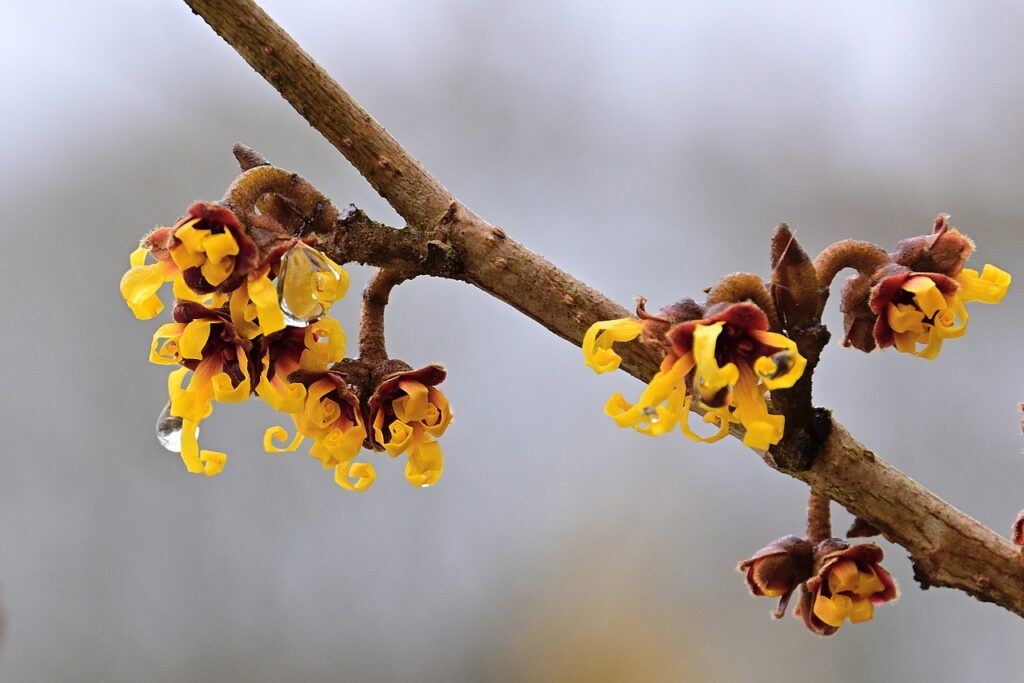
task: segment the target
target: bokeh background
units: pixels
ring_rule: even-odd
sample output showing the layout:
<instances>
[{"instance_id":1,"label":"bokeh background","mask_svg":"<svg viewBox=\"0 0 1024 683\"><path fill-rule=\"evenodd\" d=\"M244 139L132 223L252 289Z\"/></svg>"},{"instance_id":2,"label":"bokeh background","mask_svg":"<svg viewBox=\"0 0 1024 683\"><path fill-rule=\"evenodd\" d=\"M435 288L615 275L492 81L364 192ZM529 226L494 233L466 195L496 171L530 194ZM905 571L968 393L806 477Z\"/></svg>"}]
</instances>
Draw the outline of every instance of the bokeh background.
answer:
<instances>
[{"instance_id":1,"label":"bokeh background","mask_svg":"<svg viewBox=\"0 0 1024 683\"><path fill-rule=\"evenodd\" d=\"M7 622L0 658L2 681L793 681L1018 681L1024 621L952 590L917 588L903 550L886 544L887 564L904 587L901 600L830 639L813 638L792 616L773 624L768 600L750 598L734 564L774 538L802 529L806 487L767 468L736 442L701 447L675 435L652 440L615 428L600 411L608 393L638 394L641 385L623 374L594 377L577 350L504 305L462 284L424 279L399 288L389 310L390 349L413 364L444 361L457 419L442 441L447 465L439 486L417 491L404 482L401 462L378 461L378 481L365 495L345 492L306 455L272 456L261 452L262 432L281 420L258 403L221 406L203 426L203 446L229 451L228 467L214 480L192 476L154 441L153 423L165 400L165 369L146 363L153 322L136 322L117 293L129 252L145 230L174 221L192 199L217 199L238 171L229 150L239 140L312 180L342 205L352 201L380 220L398 220L347 163L182 2L0 3L0 205L3 215L0 279L8 309L0 342L4 364L0 409L5 444L0 485L0 594ZM726 271L767 272L770 229L787 220L810 253L847 236L884 244L927 231L940 210L979 242L975 265L990 261L1021 275L1024 165L1024 6L1019 2L592 2L351 1L343 3L266 0L266 9L457 195L494 224L625 304L642 293L656 305L699 292ZM1024 302L1017 286L998 308L975 305L967 338L948 343L938 361L829 347L816 381L817 399L884 457L984 523L1005 532L1024 503L1024 458L1016 405L1024 396L1019 350ZM353 332L365 269L351 266L352 294L333 311Z\"/></svg>"}]
</instances>

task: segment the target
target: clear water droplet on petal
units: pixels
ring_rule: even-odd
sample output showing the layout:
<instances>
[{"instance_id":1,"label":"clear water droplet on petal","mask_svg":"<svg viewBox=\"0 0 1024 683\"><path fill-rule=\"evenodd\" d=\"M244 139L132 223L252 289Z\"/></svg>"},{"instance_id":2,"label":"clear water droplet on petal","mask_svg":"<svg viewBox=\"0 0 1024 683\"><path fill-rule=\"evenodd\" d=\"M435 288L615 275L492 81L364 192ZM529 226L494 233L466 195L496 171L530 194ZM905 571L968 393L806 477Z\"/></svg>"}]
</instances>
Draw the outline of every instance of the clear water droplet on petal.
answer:
<instances>
[{"instance_id":1,"label":"clear water droplet on petal","mask_svg":"<svg viewBox=\"0 0 1024 683\"><path fill-rule=\"evenodd\" d=\"M156 436L158 441L162 447L171 452L177 453L181 453L181 447L183 420L179 417L170 415L170 403L168 402L160 413L156 425Z\"/></svg>"}]
</instances>

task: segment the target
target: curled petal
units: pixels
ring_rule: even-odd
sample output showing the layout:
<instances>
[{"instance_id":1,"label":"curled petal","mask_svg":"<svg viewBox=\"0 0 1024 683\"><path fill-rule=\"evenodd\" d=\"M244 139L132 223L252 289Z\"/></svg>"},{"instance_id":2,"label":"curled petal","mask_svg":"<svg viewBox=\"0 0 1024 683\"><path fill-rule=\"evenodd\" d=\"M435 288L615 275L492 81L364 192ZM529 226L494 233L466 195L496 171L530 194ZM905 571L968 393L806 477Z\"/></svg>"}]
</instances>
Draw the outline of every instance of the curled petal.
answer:
<instances>
[{"instance_id":1,"label":"curled petal","mask_svg":"<svg viewBox=\"0 0 1024 683\"><path fill-rule=\"evenodd\" d=\"M181 358L179 343L180 338L185 328L185 323L167 323L158 328L153 337L149 359L151 363L166 365L177 364ZM161 344L160 339L166 340Z\"/></svg>"},{"instance_id":2,"label":"curled petal","mask_svg":"<svg viewBox=\"0 0 1024 683\"><path fill-rule=\"evenodd\" d=\"M226 463L226 453L207 450L201 450L199 456L203 468L203 472L207 477L211 477L220 473L223 469Z\"/></svg>"},{"instance_id":3,"label":"curled petal","mask_svg":"<svg viewBox=\"0 0 1024 683\"><path fill-rule=\"evenodd\" d=\"M198 445L197 434L197 422L188 419L184 419L182 425L182 448L180 454L188 472L193 473L203 473L204 469L202 464Z\"/></svg>"},{"instance_id":4,"label":"curled petal","mask_svg":"<svg viewBox=\"0 0 1024 683\"><path fill-rule=\"evenodd\" d=\"M229 303L229 311L232 323L239 335L247 339L252 339L260 334L260 326L254 323L258 314L257 307L251 303L249 292L249 282L245 282L237 289L231 293Z\"/></svg>"},{"instance_id":5,"label":"curled petal","mask_svg":"<svg viewBox=\"0 0 1024 683\"><path fill-rule=\"evenodd\" d=\"M426 386L419 382L412 380L401 380L398 385L407 395L392 401L392 406L398 419L407 423L421 420L425 418L428 404L428 390Z\"/></svg>"},{"instance_id":6,"label":"curled petal","mask_svg":"<svg viewBox=\"0 0 1024 683\"><path fill-rule=\"evenodd\" d=\"M605 413L614 419L619 427L632 427L641 433L652 436L661 435L673 429L677 421L681 419L686 396L685 378L694 365L691 354L679 358L667 357L663 362L661 368L642 393L636 405L631 405L619 394L613 395L606 404Z\"/></svg>"},{"instance_id":7,"label":"curled petal","mask_svg":"<svg viewBox=\"0 0 1024 683\"><path fill-rule=\"evenodd\" d=\"M702 443L713 443L719 441L728 435L732 417L728 407L709 410L704 416L704 422L718 425L718 431L711 436L705 437L698 434L689 426L690 412L690 406L693 398L688 397L684 405L680 422L681 430L686 437L694 441Z\"/></svg>"},{"instance_id":8,"label":"curled petal","mask_svg":"<svg viewBox=\"0 0 1024 683\"><path fill-rule=\"evenodd\" d=\"M176 271L173 265L160 262L149 265L144 264L148 249L141 247L133 252L130 257L131 269L121 278L120 291L126 302L138 319L151 319L163 311L164 305L155 294L164 282L173 278Z\"/></svg>"},{"instance_id":9,"label":"curled petal","mask_svg":"<svg viewBox=\"0 0 1024 683\"><path fill-rule=\"evenodd\" d=\"M698 323L693 333L693 355L695 362L695 386L703 401L713 407L717 407L723 403L718 399L735 385L739 376L739 368L732 362L720 367L714 353L717 341L724 328L723 321L707 325Z\"/></svg>"},{"instance_id":10,"label":"curled petal","mask_svg":"<svg viewBox=\"0 0 1024 683\"><path fill-rule=\"evenodd\" d=\"M264 334L270 334L284 329L285 325L284 315L281 309L277 292L265 271L259 278L250 278L247 283L247 292L258 313L260 331Z\"/></svg>"},{"instance_id":11,"label":"curled petal","mask_svg":"<svg viewBox=\"0 0 1024 683\"><path fill-rule=\"evenodd\" d=\"M344 358L346 338L343 328L337 320L327 317L323 317L306 328L304 341L306 349L301 354L299 364L301 370L320 371Z\"/></svg>"},{"instance_id":12,"label":"curled petal","mask_svg":"<svg viewBox=\"0 0 1024 683\"><path fill-rule=\"evenodd\" d=\"M597 322L590 327L585 335L582 345L582 349L586 365L592 368L597 374L612 371L618 368L622 359L612 348L614 343L631 341L637 338L643 330L642 321L632 318Z\"/></svg>"},{"instance_id":13,"label":"curled petal","mask_svg":"<svg viewBox=\"0 0 1024 683\"><path fill-rule=\"evenodd\" d=\"M275 445L275 440L283 444L288 440L288 432L283 428L279 426L275 426L267 429L264 435L263 444L265 451L269 453L279 453L292 452L298 449L305 437L301 433L297 431L293 439L285 445L281 446Z\"/></svg>"},{"instance_id":14,"label":"curled petal","mask_svg":"<svg viewBox=\"0 0 1024 683\"><path fill-rule=\"evenodd\" d=\"M758 387L757 381L750 371L745 370L740 373L735 392L735 418L746 428L743 444L759 450L767 450L769 446L778 443L783 435L785 419L782 415L769 415L763 391Z\"/></svg>"},{"instance_id":15,"label":"curled petal","mask_svg":"<svg viewBox=\"0 0 1024 683\"><path fill-rule=\"evenodd\" d=\"M979 276L978 270L964 268L957 277L960 288L957 294L965 302L977 301L983 303L992 304L999 303L1004 297L1012 281L1012 277L1009 273L987 263Z\"/></svg>"},{"instance_id":16,"label":"curled petal","mask_svg":"<svg viewBox=\"0 0 1024 683\"><path fill-rule=\"evenodd\" d=\"M202 351L208 340L210 335L210 329L214 321L209 319L196 319L186 324L186 326L181 335L179 346L180 353L183 358L194 359L203 359Z\"/></svg>"},{"instance_id":17,"label":"curled petal","mask_svg":"<svg viewBox=\"0 0 1024 683\"><path fill-rule=\"evenodd\" d=\"M442 475L443 465L443 458L439 444L433 440L420 440L411 447L405 469L405 475L410 484L417 487L429 487L438 481Z\"/></svg>"},{"instance_id":18,"label":"curled petal","mask_svg":"<svg viewBox=\"0 0 1024 683\"><path fill-rule=\"evenodd\" d=\"M760 331L752 331L752 336L761 343L782 350L769 356L761 356L755 361L754 369L758 377L767 389L771 390L791 388L802 375L806 367L807 361L798 351L795 342L784 335L776 333Z\"/></svg>"},{"instance_id":19,"label":"curled petal","mask_svg":"<svg viewBox=\"0 0 1024 683\"><path fill-rule=\"evenodd\" d=\"M360 492L365 491L376 479L375 471L371 463L358 463L347 461L339 464L335 467L335 481L338 485L347 490L359 491ZM355 482L350 482L349 478L356 478Z\"/></svg>"}]
</instances>

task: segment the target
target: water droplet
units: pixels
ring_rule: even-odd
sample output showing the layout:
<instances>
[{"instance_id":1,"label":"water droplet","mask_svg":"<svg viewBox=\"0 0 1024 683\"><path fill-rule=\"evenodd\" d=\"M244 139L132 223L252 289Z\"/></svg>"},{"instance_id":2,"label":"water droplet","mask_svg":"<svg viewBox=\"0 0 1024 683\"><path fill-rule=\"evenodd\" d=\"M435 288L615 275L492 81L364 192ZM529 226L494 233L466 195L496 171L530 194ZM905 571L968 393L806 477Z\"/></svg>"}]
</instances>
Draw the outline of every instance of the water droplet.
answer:
<instances>
[{"instance_id":1,"label":"water droplet","mask_svg":"<svg viewBox=\"0 0 1024 683\"><path fill-rule=\"evenodd\" d=\"M419 486L421 488L430 488L432 484L428 483L424 483Z\"/></svg>"},{"instance_id":2,"label":"water droplet","mask_svg":"<svg viewBox=\"0 0 1024 683\"><path fill-rule=\"evenodd\" d=\"M181 453L181 438L183 423L182 418L170 415L170 403L167 403L159 415L156 425L156 436L158 441L162 447L171 452L177 453ZM196 432L198 437L198 426Z\"/></svg>"},{"instance_id":3,"label":"water droplet","mask_svg":"<svg viewBox=\"0 0 1024 683\"><path fill-rule=\"evenodd\" d=\"M281 258L281 265L278 273L277 290L281 308L287 324L296 327L304 327L323 316L333 299L325 294L336 290L343 277L318 251L300 243L289 249Z\"/></svg>"},{"instance_id":4,"label":"water droplet","mask_svg":"<svg viewBox=\"0 0 1024 683\"><path fill-rule=\"evenodd\" d=\"M156 424L156 437L161 446L169 451L181 453L181 444L182 418L170 415L170 403L168 402L159 415Z\"/></svg>"},{"instance_id":5,"label":"water droplet","mask_svg":"<svg viewBox=\"0 0 1024 683\"><path fill-rule=\"evenodd\" d=\"M649 423L654 424L659 423L660 417L655 407L647 406L642 409L642 413L648 418Z\"/></svg>"}]
</instances>

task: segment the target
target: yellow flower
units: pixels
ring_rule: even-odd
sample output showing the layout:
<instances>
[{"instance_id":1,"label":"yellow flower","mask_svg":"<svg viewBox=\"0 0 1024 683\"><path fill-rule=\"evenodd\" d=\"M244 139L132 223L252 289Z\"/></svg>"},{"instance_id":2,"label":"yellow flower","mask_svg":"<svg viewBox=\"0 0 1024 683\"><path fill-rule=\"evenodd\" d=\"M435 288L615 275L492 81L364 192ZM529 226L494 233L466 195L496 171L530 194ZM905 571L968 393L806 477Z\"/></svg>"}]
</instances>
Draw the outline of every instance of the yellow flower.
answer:
<instances>
[{"instance_id":1,"label":"yellow flower","mask_svg":"<svg viewBox=\"0 0 1024 683\"><path fill-rule=\"evenodd\" d=\"M405 472L407 480L414 486L425 487L432 485L440 478L443 468L442 452L435 439L442 435L450 423L452 415L447 399L436 387L445 377L445 370L435 364L417 370L403 369L388 374L378 383L367 404L372 427L372 447L377 450L385 450L392 458L406 452L408 456Z\"/></svg>"},{"instance_id":2,"label":"yellow flower","mask_svg":"<svg viewBox=\"0 0 1024 683\"><path fill-rule=\"evenodd\" d=\"M265 450L276 453L289 452L297 449L305 438L313 439L310 455L320 461L324 468L335 468L335 481L344 488L362 491L370 486L376 477L373 467L366 463L353 463L361 448L366 437L366 430L359 399L345 374L338 371L299 371L292 374L290 380L304 387L304 394L293 407L299 408L289 413L296 427L296 434L293 440L285 446L279 446L274 442L287 440L288 433L281 427L268 428L264 438ZM350 482L352 476L356 481Z\"/></svg>"},{"instance_id":3,"label":"yellow flower","mask_svg":"<svg viewBox=\"0 0 1024 683\"><path fill-rule=\"evenodd\" d=\"M636 404L631 404L619 394L612 395L604 410L620 427L631 427L644 434L659 435L672 430L678 422L684 435L696 441L713 442L725 437L732 423L741 423L746 430L744 444L763 450L782 439L784 423L783 416L769 414L765 397L767 391L792 387L802 374L807 362L799 353L794 342L781 334L769 332L767 316L755 305L748 302L725 306L702 319L685 321L675 325L666 333L672 349ZM590 366L600 371L617 368L620 359L611 347L614 342L633 339L643 330L640 320L618 320L595 324L588 332L584 344L584 355ZM716 433L706 437L698 435L688 424L689 411L695 399L705 412L705 421L718 427Z\"/></svg>"},{"instance_id":4,"label":"yellow flower","mask_svg":"<svg viewBox=\"0 0 1024 683\"><path fill-rule=\"evenodd\" d=\"M181 271L185 282L192 291L201 294L217 291L224 292L232 291L241 285L246 275L258 265L258 251L255 244L247 234L234 214L224 206L207 202L195 202L188 210L187 215L173 226L173 242L168 245L170 256Z\"/></svg>"},{"instance_id":5,"label":"yellow flower","mask_svg":"<svg viewBox=\"0 0 1024 683\"><path fill-rule=\"evenodd\" d=\"M178 364L185 366L169 375L170 414L183 420L182 445L181 455L188 471L195 473L217 474L223 466L223 458L218 466L211 467L205 460L196 440L196 428L212 411L213 401L238 402L246 400L251 392L250 341L240 338L224 312L209 309L195 302L179 302L174 313L176 322L161 326L154 335L150 356L151 361L158 364Z\"/></svg>"},{"instance_id":6,"label":"yellow flower","mask_svg":"<svg viewBox=\"0 0 1024 683\"><path fill-rule=\"evenodd\" d=\"M873 333L877 345L882 348L894 346L900 351L933 360L940 353L944 339L961 337L965 333L969 316L964 304L968 302L997 303L1004 297L1011 282L1011 275L994 266L986 265L981 273L972 269L963 269L954 278L938 273L920 273L904 271L882 277L872 289L869 302L871 309L877 316Z\"/></svg>"},{"instance_id":7,"label":"yellow flower","mask_svg":"<svg viewBox=\"0 0 1024 683\"><path fill-rule=\"evenodd\" d=\"M288 327L277 333L262 337L260 341L261 374L255 392L278 412L293 413L301 411L306 394L306 387L300 382L291 381L290 376L298 370L314 372L326 371L330 365L343 359L345 351L345 336L340 324L332 318L325 317L305 328Z\"/></svg>"},{"instance_id":8,"label":"yellow flower","mask_svg":"<svg viewBox=\"0 0 1024 683\"><path fill-rule=\"evenodd\" d=\"M828 539L818 546L819 570L803 585L795 613L810 630L821 635L833 635L848 618L851 623L859 623L872 619L875 606L898 599L898 590L892 577L880 564L883 554L880 548L872 544L849 545L838 539Z\"/></svg>"}]
</instances>

